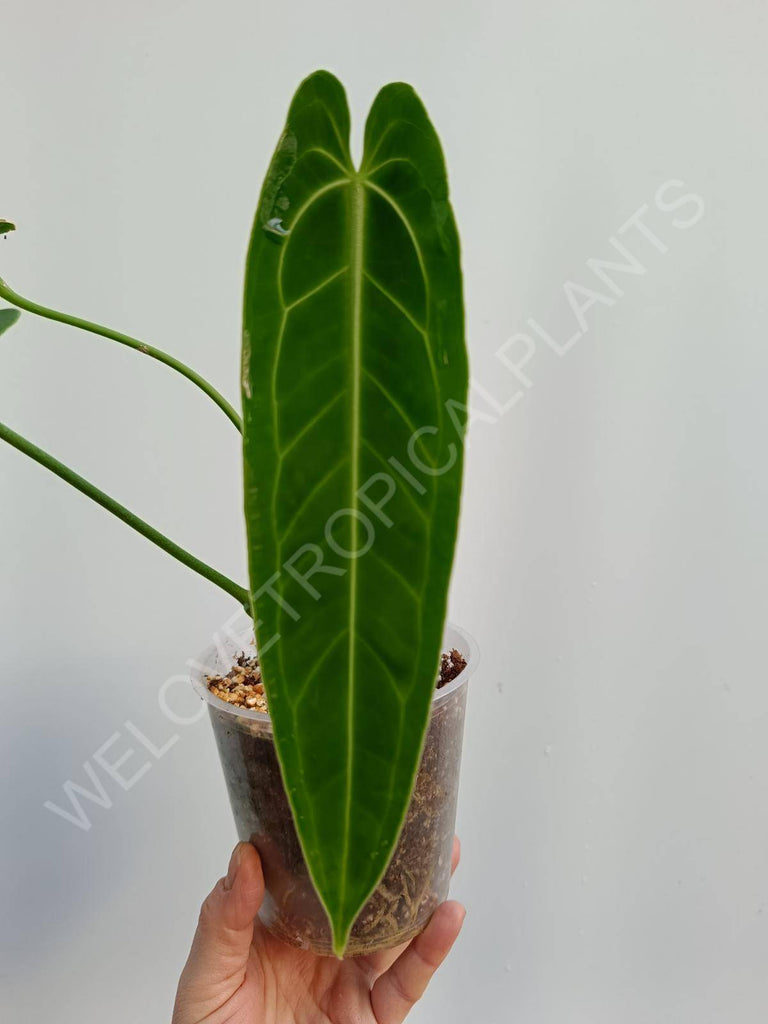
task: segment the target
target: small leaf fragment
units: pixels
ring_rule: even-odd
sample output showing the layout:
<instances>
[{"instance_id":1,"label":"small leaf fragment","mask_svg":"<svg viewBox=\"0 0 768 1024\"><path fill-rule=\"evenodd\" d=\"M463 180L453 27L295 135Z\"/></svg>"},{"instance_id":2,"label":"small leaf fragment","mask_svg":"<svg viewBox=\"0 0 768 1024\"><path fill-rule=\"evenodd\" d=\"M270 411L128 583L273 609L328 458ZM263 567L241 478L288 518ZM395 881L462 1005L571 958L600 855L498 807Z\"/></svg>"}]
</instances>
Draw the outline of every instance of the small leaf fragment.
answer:
<instances>
[{"instance_id":1,"label":"small leaf fragment","mask_svg":"<svg viewBox=\"0 0 768 1024\"><path fill-rule=\"evenodd\" d=\"M5 308L7 309L0 309L0 335L12 327L19 319L21 315L20 311L15 309Z\"/></svg>"},{"instance_id":2,"label":"small leaf fragment","mask_svg":"<svg viewBox=\"0 0 768 1024\"><path fill-rule=\"evenodd\" d=\"M4 235L12 231L16 231L16 227L13 223L3 219L0 219L0 235Z\"/></svg>"}]
</instances>

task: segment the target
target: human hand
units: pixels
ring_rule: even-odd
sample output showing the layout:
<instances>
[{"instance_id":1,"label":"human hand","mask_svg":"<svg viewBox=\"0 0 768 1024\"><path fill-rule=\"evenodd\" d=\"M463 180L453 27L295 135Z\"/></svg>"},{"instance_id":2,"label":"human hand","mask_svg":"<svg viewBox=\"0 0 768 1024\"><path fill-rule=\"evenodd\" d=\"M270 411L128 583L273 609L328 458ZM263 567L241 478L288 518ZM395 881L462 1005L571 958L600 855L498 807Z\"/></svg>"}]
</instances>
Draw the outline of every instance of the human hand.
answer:
<instances>
[{"instance_id":1,"label":"human hand","mask_svg":"<svg viewBox=\"0 0 768 1024\"><path fill-rule=\"evenodd\" d=\"M192 948L178 985L172 1024L290 1024L400 1024L423 993L432 976L448 954L462 926L466 910L458 903L450 900L437 908L425 930L405 946L344 960L326 957L290 947L270 934L256 917L265 892L260 856L251 844L240 842L234 849L226 878L220 880L203 904ZM456 867L461 849L455 838L452 869Z\"/></svg>"}]
</instances>

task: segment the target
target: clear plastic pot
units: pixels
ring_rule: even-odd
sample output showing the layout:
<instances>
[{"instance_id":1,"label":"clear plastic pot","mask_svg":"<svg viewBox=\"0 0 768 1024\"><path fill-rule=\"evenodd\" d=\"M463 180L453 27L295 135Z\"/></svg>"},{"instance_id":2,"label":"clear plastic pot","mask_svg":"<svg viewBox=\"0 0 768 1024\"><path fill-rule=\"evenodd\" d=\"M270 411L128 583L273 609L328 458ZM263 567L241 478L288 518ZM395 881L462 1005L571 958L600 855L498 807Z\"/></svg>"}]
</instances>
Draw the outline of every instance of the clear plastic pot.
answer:
<instances>
[{"instance_id":1,"label":"clear plastic pot","mask_svg":"<svg viewBox=\"0 0 768 1024\"><path fill-rule=\"evenodd\" d=\"M384 878L362 910L352 929L346 955L358 955L404 943L423 929L437 905L448 896L468 679L477 665L478 655L473 640L455 626L446 626L443 650L457 649L468 663L459 676L435 692L423 753L405 823ZM209 692L206 676L228 673L241 649L211 648L203 654L192 676L193 687L208 705L239 838L253 843L262 857L267 894L260 912L261 922L274 934L289 944L325 955L332 955L330 925L309 877L282 782L269 715L232 706Z\"/></svg>"}]
</instances>

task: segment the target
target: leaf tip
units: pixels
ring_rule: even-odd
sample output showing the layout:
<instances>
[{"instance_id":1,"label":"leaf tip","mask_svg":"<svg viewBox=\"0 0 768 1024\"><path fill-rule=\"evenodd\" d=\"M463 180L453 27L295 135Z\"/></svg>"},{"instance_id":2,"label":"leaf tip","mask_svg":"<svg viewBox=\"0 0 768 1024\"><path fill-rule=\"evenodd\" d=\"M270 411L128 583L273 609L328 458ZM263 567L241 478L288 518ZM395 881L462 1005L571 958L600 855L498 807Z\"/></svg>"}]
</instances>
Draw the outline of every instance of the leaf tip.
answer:
<instances>
[{"instance_id":1,"label":"leaf tip","mask_svg":"<svg viewBox=\"0 0 768 1024\"><path fill-rule=\"evenodd\" d=\"M338 960L343 960L348 941L350 929L339 929L336 924L332 924L332 944L333 954Z\"/></svg>"},{"instance_id":2,"label":"leaf tip","mask_svg":"<svg viewBox=\"0 0 768 1024\"><path fill-rule=\"evenodd\" d=\"M348 913L339 906L335 912L329 912L327 906L323 900L331 930L331 942L333 955L340 960L344 958L356 916L349 917Z\"/></svg>"},{"instance_id":3,"label":"leaf tip","mask_svg":"<svg viewBox=\"0 0 768 1024\"><path fill-rule=\"evenodd\" d=\"M327 69L323 68L318 68L305 77L300 84L299 88L309 83L322 84L336 86L340 86L341 83L337 76Z\"/></svg>"},{"instance_id":4,"label":"leaf tip","mask_svg":"<svg viewBox=\"0 0 768 1024\"><path fill-rule=\"evenodd\" d=\"M319 100L321 104L328 106L341 120L339 127L348 131L348 113L345 88L339 78L331 72L325 69L319 69L306 76L300 84L294 96L289 113L289 123L291 119L291 112L308 102Z\"/></svg>"},{"instance_id":5,"label":"leaf tip","mask_svg":"<svg viewBox=\"0 0 768 1024\"><path fill-rule=\"evenodd\" d=\"M8 233L16 230L16 225L9 221L0 218L0 235L4 235Z\"/></svg>"}]
</instances>

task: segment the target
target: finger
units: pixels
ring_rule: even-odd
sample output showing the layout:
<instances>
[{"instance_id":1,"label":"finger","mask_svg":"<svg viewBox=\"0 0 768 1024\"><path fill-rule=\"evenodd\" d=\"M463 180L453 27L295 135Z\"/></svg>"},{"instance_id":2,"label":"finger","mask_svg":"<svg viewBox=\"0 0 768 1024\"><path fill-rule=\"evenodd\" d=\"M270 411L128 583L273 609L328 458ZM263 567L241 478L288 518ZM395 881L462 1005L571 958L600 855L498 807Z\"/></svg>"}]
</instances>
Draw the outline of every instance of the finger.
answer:
<instances>
[{"instance_id":1,"label":"finger","mask_svg":"<svg viewBox=\"0 0 768 1024\"><path fill-rule=\"evenodd\" d=\"M461 856L461 843L458 835L455 835L453 841L451 867L451 875L454 874L459 864Z\"/></svg>"},{"instance_id":2,"label":"finger","mask_svg":"<svg viewBox=\"0 0 768 1024\"><path fill-rule=\"evenodd\" d=\"M461 929L466 912L460 904L450 901L438 907L424 932L417 936L390 968L376 981L371 992L371 1002L377 1024L400 1024L425 990L434 973L447 956Z\"/></svg>"},{"instance_id":3,"label":"finger","mask_svg":"<svg viewBox=\"0 0 768 1024\"><path fill-rule=\"evenodd\" d=\"M359 958L360 965L366 970L368 981L370 985L391 966L408 947L413 940L409 940L396 946L376 951L365 955Z\"/></svg>"},{"instance_id":4,"label":"finger","mask_svg":"<svg viewBox=\"0 0 768 1024\"><path fill-rule=\"evenodd\" d=\"M233 852L226 877L220 880L203 903L190 954L180 979L174 1023L188 1020L179 1007L194 1007L195 1019L201 1019L220 1006L239 987L244 977L253 936L254 920L263 900L264 884L261 862L258 853L250 843L240 842Z\"/></svg>"},{"instance_id":5,"label":"finger","mask_svg":"<svg viewBox=\"0 0 768 1024\"><path fill-rule=\"evenodd\" d=\"M361 964L367 968L371 982L389 968L405 950L412 940L407 941L395 947L375 952L360 958ZM459 863L461 854L461 844L458 836L454 836L452 848L451 863L451 875L453 875Z\"/></svg>"}]
</instances>

